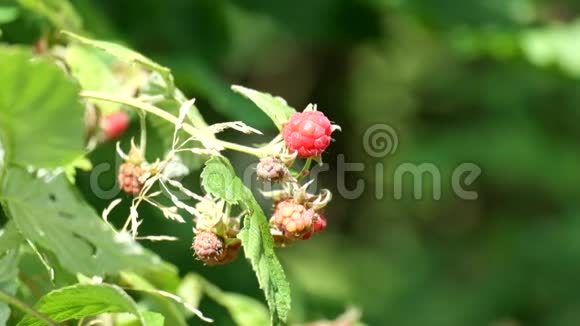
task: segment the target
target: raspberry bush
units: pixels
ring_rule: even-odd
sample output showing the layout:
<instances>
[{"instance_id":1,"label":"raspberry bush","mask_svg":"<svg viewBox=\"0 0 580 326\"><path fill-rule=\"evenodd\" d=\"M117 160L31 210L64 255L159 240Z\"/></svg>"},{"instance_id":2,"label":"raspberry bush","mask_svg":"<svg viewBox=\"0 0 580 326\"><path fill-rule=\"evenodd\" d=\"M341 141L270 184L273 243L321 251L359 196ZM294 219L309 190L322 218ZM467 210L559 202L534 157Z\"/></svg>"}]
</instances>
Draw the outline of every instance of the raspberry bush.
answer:
<instances>
[{"instance_id":1,"label":"raspberry bush","mask_svg":"<svg viewBox=\"0 0 580 326\"><path fill-rule=\"evenodd\" d=\"M0 303L0 324L21 320L19 325L55 324L76 319L80 325L96 323L158 325L185 325L187 318L194 316L204 321L212 320L197 309L199 297L206 295L226 307L234 320L246 325L285 324L290 307L290 287L275 251L299 240L306 240L325 228L324 207L332 200L330 190L308 193L309 183L304 181L313 160L320 161L336 127L314 104L298 112L280 98L241 86L232 86L233 91L249 99L271 119L280 132L259 147L221 140L220 133L227 129L244 134L263 134L240 120L207 125L192 99L188 99L176 86L170 70L142 55L118 44L83 37L72 32L54 30L52 35L28 47L2 44L0 50L0 110L0 203L8 221L0 234ZM256 274L257 280L264 293L269 312L256 300L223 292L191 272L181 279L175 267L143 247L140 241L184 241L192 242L191 256L209 268L230 263L243 254ZM123 191L98 214L78 193L75 174L80 170L93 174L90 152L107 148L120 162L116 170L117 188ZM227 157L228 150L253 156L260 185L276 182L277 190L256 189L272 202L273 209L263 210L253 193L236 174ZM182 223L192 226L191 238L183 239L171 234L143 234L141 226L150 223L150 216L142 214L144 205L154 208L171 223ZM182 178L201 168L201 192ZM148 140L154 131L164 151L152 150ZM131 140L122 137L131 125L139 130ZM110 218L112 213L127 217L118 226ZM39 282L21 282L19 275L30 275ZM41 101L29 96L35 92L43 96ZM253 314L250 322L239 314ZM64 6L62 12L74 12L72 7ZM66 26L75 26L73 16ZM112 81L119 87L110 88ZM31 142L34 137L43 142Z\"/></svg>"}]
</instances>

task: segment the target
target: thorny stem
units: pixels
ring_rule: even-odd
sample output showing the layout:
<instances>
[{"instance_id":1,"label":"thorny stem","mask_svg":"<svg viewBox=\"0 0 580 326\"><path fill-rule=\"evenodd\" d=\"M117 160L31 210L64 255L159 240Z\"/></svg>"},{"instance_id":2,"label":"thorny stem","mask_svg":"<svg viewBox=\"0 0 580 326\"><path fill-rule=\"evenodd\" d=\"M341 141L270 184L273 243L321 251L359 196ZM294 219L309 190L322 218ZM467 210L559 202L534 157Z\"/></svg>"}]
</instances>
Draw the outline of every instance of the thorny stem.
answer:
<instances>
[{"instance_id":1,"label":"thorny stem","mask_svg":"<svg viewBox=\"0 0 580 326\"><path fill-rule=\"evenodd\" d=\"M140 149L144 154L146 151L146 144L147 140L146 131L146 115L145 111L141 110L138 110L138 114L140 119Z\"/></svg>"},{"instance_id":2,"label":"thorny stem","mask_svg":"<svg viewBox=\"0 0 580 326\"><path fill-rule=\"evenodd\" d=\"M178 118L171 114L150 104L141 102L141 101L131 98L116 96L94 91L81 91L80 95L81 97L123 104L135 108L142 110L155 115L175 125L178 121ZM250 147L217 139L216 138L215 143L222 146L224 148L241 152L258 157L261 157L263 153L262 149L258 148ZM182 128L184 131L194 137L202 138L203 134L199 129L187 123L183 123Z\"/></svg>"},{"instance_id":3,"label":"thorny stem","mask_svg":"<svg viewBox=\"0 0 580 326\"><path fill-rule=\"evenodd\" d=\"M54 326L59 326L59 324L45 315L35 310L31 307L17 298L1 290L0 291L0 301L4 301L10 304L24 312L40 320L49 325Z\"/></svg>"}]
</instances>

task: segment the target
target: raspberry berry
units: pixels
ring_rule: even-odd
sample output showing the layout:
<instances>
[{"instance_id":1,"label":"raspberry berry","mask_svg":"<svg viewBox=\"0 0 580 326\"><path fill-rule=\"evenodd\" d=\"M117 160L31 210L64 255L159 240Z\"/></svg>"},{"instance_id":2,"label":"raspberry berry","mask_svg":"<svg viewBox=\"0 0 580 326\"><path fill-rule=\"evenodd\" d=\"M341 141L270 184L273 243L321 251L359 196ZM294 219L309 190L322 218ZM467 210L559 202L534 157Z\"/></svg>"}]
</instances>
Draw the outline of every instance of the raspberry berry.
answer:
<instances>
[{"instance_id":1,"label":"raspberry berry","mask_svg":"<svg viewBox=\"0 0 580 326\"><path fill-rule=\"evenodd\" d=\"M274 157L265 157L261 158L256 168L258 178L263 180L270 181L278 181L283 179L288 175L288 170L285 164L278 159Z\"/></svg>"},{"instance_id":2,"label":"raspberry berry","mask_svg":"<svg viewBox=\"0 0 580 326\"><path fill-rule=\"evenodd\" d=\"M318 232L322 231L326 228L327 224L325 217L319 214L316 214L316 217L313 224L313 230L315 233Z\"/></svg>"},{"instance_id":3,"label":"raspberry berry","mask_svg":"<svg viewBox=\"0 0 580 326\"><path fill-rule=\"evenodd\" d=\"M102 118L100 124L102 129L104 133L105 139L109 140L114 139L120 136L128 128L130 119L127 113L123 111L118 111L110 114Z\"/></svg>"},{"instance_id":4,"label":"raspberry berry","mask_svg":"<svg viewBox=\"0 0 580 326\"><path fill-rule=\"evenodd\" d=\"M278 202L275 206L275 211L271 221L272 225L282 232L287 238L300 238L305 234L312 232L313 221L316 214L313 209L308 209L304 206L291 200L286 199Z\"/></svg>"},{"instance_id":5,"label":"raspberry berry","mask_svg":"<svg viewBox=\"0 0 580 326\"><path fill-rule=\"evenodd\" d=\"M305 111L303 112L298 112L291 116L290 120L283 128L282 134L287 147L292 151L297 151L298 155L303 158L308 158L317 156L323 152L328 146L331 140L330 136L332 132L332 127L328 118L321 111Z\"/></svg>"},{"instance_id":6,"label":"raspberry berry","mask_svg":"<svg viewBox=\"0 0 580 326\"><path fill-rule=\"evenodd\" d=\"M207 265L210 266L220 265L228 263L234 260L237 256L241 247L241 243L237 243L229 246L227 246L222 238L212 232L204 231L200 231L195 235L192 246L196 257Z\"/></svg>"},{"instance_id":7,"label":"raspberry berry","mask_svg":"<svg viewBox=\"0 0 580 326\"><path fill-rule=\"evenodd\" d=\"M317 213L314 218L313 222L312 231L305 234L300 238L303 240L308 240L313 234L321 231L325 229L327 224L326 219L321 215Z\"/></svg>"},{"instance_id":8,"label":"raspberry berry","mask_svg":"<svg viewBox=\"0 0 580 326\"><path fill-rule=\"evenodd\" d=\"M129 194L136 195L140 192L143 186L143 183L140 179L144 172L141 166L130 161L127 161L120 166L118 176L118 181L121 189Z\"/></svg>"}]
</instances>

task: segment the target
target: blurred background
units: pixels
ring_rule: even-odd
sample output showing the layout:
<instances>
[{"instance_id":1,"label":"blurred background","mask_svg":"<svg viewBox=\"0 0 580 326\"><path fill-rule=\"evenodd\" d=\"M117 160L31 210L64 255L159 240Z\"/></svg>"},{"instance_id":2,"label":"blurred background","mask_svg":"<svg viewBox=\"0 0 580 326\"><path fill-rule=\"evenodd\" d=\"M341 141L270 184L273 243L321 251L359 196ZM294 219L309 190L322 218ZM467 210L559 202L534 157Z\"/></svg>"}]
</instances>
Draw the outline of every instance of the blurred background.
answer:
<instances>
[{"instance_id":1,"label":"blurred background","mask_svg":"<svg viewBox=\"0 0 580 326\"><path fill-rule=\"evenodd\" d=\"M580 2L571 0L436 0L339 0L287 1L74 0L85 30L96 38L124 43L172 69L179 87L190 97L196 97L199 108L210 123L240 119L267 134L247 142L265 142L276 134L268 118L249 102L229 91L229 84L239 84L285 97L298 110L313 102L343 129L323 157L331 170L318 174L318 186L330 188L335 196L327 211L329 227L323 234L278 251L293 288L293 322L336 317L352 306L362 309L362 320L369 325L426 326L481 325L580 325L580 127ZM191 225L170 224L152 209L142 232L180 236L181 242L146 244L185 272L201 273L224 290L244 293L262 300L254 274L244 258L224 267L206 268L191 256ZM425 174L421 199L414 198L413 178L405 178L401 200L394 197L395 172L402 163L431 163L441 174L441 199L433 200L432 192L437 181ZM3 27L4 41L33 44L42 32L34 15L24 15ZM364 133L377 124L387 124L396 132L397 150L370 156ZM481 176L463 188L478 193L476 200L463 200L451 188L452 172L463 162L470 162L481 168ZM217 320L215 325L232 325L224 309L204 300L200 309ZM99 211L109 204L89 192L89 173L79 173L77 183L86 189L85 196ZM113 142L91 153L93 164L114 160ZM241 172L255 161L252 157L227 153ZM340 156L348 163L362 163L358 170L342 173L336 168ZM354 189L360 182L366 187L360 195L344 195L338 188ZM115 178L112 172L100 181L111 186ZM199 183L195 173L185 183L193 187Z\"/></svg>"}]
</instances>

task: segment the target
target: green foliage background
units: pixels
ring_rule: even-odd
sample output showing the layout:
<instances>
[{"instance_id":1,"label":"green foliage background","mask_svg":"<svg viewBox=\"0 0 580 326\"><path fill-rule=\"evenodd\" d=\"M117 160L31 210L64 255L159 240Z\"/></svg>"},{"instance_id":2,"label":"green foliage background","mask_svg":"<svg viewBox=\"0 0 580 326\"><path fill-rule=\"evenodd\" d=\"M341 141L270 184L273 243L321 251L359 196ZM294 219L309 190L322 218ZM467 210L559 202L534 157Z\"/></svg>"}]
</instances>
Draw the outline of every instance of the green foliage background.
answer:
<instances>
[{"instance_id":1,"label":"green foliage background","mask_svg":"<svg viewBox=\"0 0 580 326\"><path fill-rule=\"evenodd\" d=\"M319 175L321 185L331 188L336 196L327 211L329 230L320 236L278 252L293 289L291 320L301 321L335 317L351 304L363 310L363 321L370 325L578 325L580 321L580 168L580 82L580 4L574 1L492 0L455 1L385 0L296 1L74 0L85 30L98 38L122 42L172 69L178 86L193 98L208 121L242 120L273 135L277 132L266 116L246 100L230 91L229 84L240 84L284 97L293 107L302 108L312 101L343 129L323 158L332 169ZM246 294L262 300L254 274L245 259L224 267L205 268L191 257L191 225L171 224L151 209L143 230L179 236L181 242L146 244L185 273L192 271L203 275L224 290ZM442 200L429 200L430 188L426 182L424 200L413 200L411 184L406 184L403 200L393 200L393 172L401 162L435 163L443 175ZM1 26L3 42L33 44L49 23L26 9L16 20ZM375 123L385 123L395 128L400 139L397 151L380 159L369 156L363 148L363 134ZM450 174L459 163L469 161L481 166L482 175L471 188L480 194L475 202L458 199L450 189ZM79 172L76 178L85 198L100 212L108 203L90 192L89 173ZM224 309L204 300L200 309L221 325L232 324ZM92 163L114 162L114 144L110 143L91 154ZM349 162L365 163L365 170L342 175L336 170L339 154ZM355 199L344 198L338 190L341 181L351 189L363 179L366 191ZM247 156L231 155L234 167L241 171L252 162ZM100 179L102 186L111 186L115 179L112 171ZM377 184L384 189L384 198L376 200L374 190ZM198 177L190 176L184 184L199 185ZM377 177L375 166L380 163L385 171ZM73 20L62 28L74 29L78 22ZM112 221L121 223L124 216L111 216Z\"/></svg>"}]
</instances>

